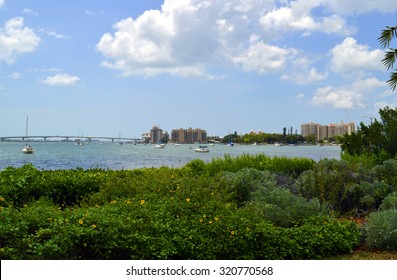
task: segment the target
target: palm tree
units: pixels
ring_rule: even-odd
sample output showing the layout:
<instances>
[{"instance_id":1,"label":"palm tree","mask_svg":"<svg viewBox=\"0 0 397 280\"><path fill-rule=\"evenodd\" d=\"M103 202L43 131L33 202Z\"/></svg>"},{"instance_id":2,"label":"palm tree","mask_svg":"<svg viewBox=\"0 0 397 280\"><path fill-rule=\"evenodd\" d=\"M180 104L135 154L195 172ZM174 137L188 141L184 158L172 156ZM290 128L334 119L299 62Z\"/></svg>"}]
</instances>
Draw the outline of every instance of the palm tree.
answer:
<instances>
[{"instance_id":1,"label":"palm tree","mask_svg":"<svg viewBox=\"0 0 397 280\"><path fill-rule=\"evenodd\" d=\"M397 55L397 49L390 48L390 42L391 42L393 38L397 38L397 25L393 27L386 26L386 29L382 30L381 36L377 39L383 48L389 48L389 49L386 53L384 58L382 62L385 66L387 70L390 70L393 66L396 61ZM397 85L397 69L395 69L395 71L391 73L390 78L387 82L393 91L396 89Z\"/></svg>"}]
</instances>

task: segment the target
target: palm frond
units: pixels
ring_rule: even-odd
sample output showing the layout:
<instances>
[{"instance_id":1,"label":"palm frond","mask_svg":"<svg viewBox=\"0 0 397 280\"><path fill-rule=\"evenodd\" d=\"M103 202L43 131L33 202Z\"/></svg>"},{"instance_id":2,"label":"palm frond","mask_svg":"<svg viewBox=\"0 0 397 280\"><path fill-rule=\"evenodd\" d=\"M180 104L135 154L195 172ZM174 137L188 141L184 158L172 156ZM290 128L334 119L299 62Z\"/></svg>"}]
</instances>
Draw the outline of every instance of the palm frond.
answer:
<instances>
[{"instance_id":1,"label":"palm frond","mask_svg":"<svg viewBox=\"0 0 397 280\"><path fill-rule=\"evenodd\" d=\"M388 70L393 67L394 64L396 60L397 56L397 49L391 49L388 51L386 51L384 58L383 57L382 62L385 66L387 70Z\"/></svg>"},{"instance_id":2,"label":"palm frond","mask_svg":"<svg viewBox=\"0 0 397 280\"><path fill-rule=\"evenodd\" d=\"M389 47L390 43L393 38L393 37L397 38L397 26L392 27L386 26L386 29L382 30L381 35L378 39L379 42L383 48Z\"/></svg>"},{"instance_id":3,"label":"palm frond","mask_svg":"<svg viewBox=\"0 0 397 280\"><path fill-rule=\"evenodd\" d=\"M390 87L392 90L393 92L396 88L397 86L397 72L392 72L390 76L390 78L387 82Z\"/></svg>"}]
</instances>

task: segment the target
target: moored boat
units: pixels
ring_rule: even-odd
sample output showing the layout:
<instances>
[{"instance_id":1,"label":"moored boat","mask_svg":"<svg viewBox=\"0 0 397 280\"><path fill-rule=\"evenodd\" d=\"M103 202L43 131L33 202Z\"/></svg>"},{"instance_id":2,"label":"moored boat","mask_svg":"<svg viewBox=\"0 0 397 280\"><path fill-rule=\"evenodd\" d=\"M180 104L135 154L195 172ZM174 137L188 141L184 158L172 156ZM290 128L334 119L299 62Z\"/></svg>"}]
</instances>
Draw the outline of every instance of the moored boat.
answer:
<instances>
[{"instance_id":1,"label":"moored boat","mask_svg":"<svg viewBox=\"0 0 397 280\"><path fill-rule=\"evenodd\" d=\"M195 152L200 152L202 153L209 152L209 150L207 146L204 146L200 145L198 149L197 147L195 150Z\"/></svg>"}]
</instances>

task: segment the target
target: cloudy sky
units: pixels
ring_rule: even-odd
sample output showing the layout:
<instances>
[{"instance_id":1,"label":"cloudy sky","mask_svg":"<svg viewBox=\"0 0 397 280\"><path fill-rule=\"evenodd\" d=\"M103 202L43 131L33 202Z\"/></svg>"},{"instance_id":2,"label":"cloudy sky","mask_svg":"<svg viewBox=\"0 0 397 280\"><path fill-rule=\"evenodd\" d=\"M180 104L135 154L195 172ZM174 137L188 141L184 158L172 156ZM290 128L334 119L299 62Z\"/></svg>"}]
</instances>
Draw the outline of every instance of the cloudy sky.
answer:
<instances>
[{"instance_id":1,"label":"cloudy sky","mask_svg":"<svg viewBox=\"0 0 397 280\"><path fill-rule=\"evenodd\" d=\"M396 92L392 93L385 82L389 76L381 62L384 52L377 40L383 28L397 24L397 1L383 0L296 0L144 0L83 1L75 0L56 1L44 0L0 0L0 136L21 135L25 134L25 118L29 116L29 135L50 135L73 134L109 136L139 137L155 124L168 131L177 128L199 127L207 130L209 134L224 135L234 131L244 133L254 130L282 133L284 127L292 127L300 132L300 124L312 121L325 124L343 121L368 122L370 116L376 117L379 109L387 105L393 107L397 106Z\"/></svg>"}]
</instances>

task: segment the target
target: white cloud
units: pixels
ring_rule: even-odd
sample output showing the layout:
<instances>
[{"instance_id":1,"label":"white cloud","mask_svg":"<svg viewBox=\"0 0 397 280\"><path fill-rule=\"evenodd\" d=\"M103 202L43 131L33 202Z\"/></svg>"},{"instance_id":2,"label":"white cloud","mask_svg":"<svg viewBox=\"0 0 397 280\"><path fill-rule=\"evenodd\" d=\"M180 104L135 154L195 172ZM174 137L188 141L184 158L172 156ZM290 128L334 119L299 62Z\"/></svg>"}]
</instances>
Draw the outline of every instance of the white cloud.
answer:
<instances>
[{"instance_id":1,"label":"white cloud","mask_svg":"<svg viewBox=\"0 0 397 280\"><path fill-rule=\"evenodd\" d=\"M290 62L287 70L281 77L282 80L288 80L293 82L297 84L308 84L324 80L328 77L328 72L321 73L315 68L311 66L313 62L307 57L300 56L300 57L295 58Z\"/></svg>"},{"instance_id":2,"label":"white cloud","mask_svg":"<svg viewBox=\"0 0 397 280\"><path fill-rule=\"evenodd\" d=\"M5 0L0 0L0 7L1 7L5 4Z\"/></svg>"},{"instance_id":3,"label":"white cloud","mask_svg":"<svg viewBox=\"0 0 397 280\"><path fill-rule=\"evenodd\" d=\"M119 70L124 75L140 75L149 76L161 74L168 74L186 77L190 76L213 77L209 73L212 68L238 67L246 71L253 71L263 74L284 70L286 63L293 64L298 52L293 47L276 45L276 39L291 33L296 33L309 37L313 32L350 36L356 31L343 15L374 10L381 10L386 1L378 0L382 3L378 6L371 0L371 4L360 2L355 9L349 6L350 1L302 0L291 1L261 0L187 0L181 1L165 0L160 10L148 10L136 18L124 18L113 25L114 32L103 34L96 46L97 50L104 55L103 66ZM339 52L340 48L349 46L343 45L334 49L332 67L335 72L341 72L363 66L376 67L372 64L379 55L379 50L371 51L364 46L356 44L350 45L351 51L359 51L357 56L352 59L342 61L343 53ZM299 74L286 73L281 77L301 84L324 80L328 73L322 73L308 64ZM96 14L89 10L85 10L86 15ZM339 13L345 7L347 12Z\"/></svg>"},{"instance_id":4,"label":"white cloud","mask_svg":"<svg viewBox=\"0 0 397 280\"><path fill-rule=\"evenodd\" d=\"M329 86L320 88L316 91L314 96L312 99L312 104L317 105L330 105L336 108L344 108L348 109L365 108L365 100L378 88L385 87L386 83L375 78L368 78L368 79L355 82L353 84L336 87Z\"/></svg>"},{"instance_id":5,"label":"white cloud","mask_svg":"<svg viewBox=\"0 0 397 280\"><path fill-rule=\"evenodd\" d=\"M266 44L262 42L256 44L251 46L245 53L240 56L235 58L235 62L241 64L243 69L248 72L257 72L262 74L279 71L284 69L286 62L288 57L293 55L297 52L293 49L285 49L275 46Z\"/></svg>"},{"instance_id":6,"label":"white cloud","mask_svg":"<svg viewBox=\"0 0 397 280\"><path fill-rule=\"evenodd\" d=\"M33 52L40 43L40 39L31 28L24 27L24 19L20 17L10 19L6 22L4 28L0 28L0 61L4 61L8 63L13 63L18 55L24 53Z\"/></svg>"},{"instance_id":7,"label":"white cloud","mask_svg":"<svg viewBox=\"0 0 397 280\"><path fill-rule=\"evenodd\" d=\"M34 11L29 8L25 8L22 12L24 14L34 16L38 16L38 13Z\"/></svg>"},{"instance_id":8,"label":"white cloud","mask_svg":"<svg viewBox=\"0 0 397 280\"><path fill-rule=\"evenodd\" d=\"M289 2L289 5L283 6L268 12L260 18L260 22L265 31L268 30L273 30L286 32L297 31L305 32L301 35L306 36L310 35L310 32L316 31L330 34L333 33L348 35L354 33L355 29L347 25L346 21L341 17L335 14L318 18L315 18L312 14L313 9L317 8L322 4L320 0L300 0Z\"/></svg>"},{"instance_id":9,"label":"white cloud","mask_svg":"<svg viewBox=\"0 0 397 280\"><path fill-rule=\"evenodd\" d=\"M64 86L68 85L72 85L76 83L80 80L80 78L76 76L72 76L67 74L57 74L53 76L49 76L44 80L42 82L48 85L60 85Z\"/></svg>"},{"instance_id":10,"label":"white cloud","mask_svg":"<svg viewBox=\"0 0 397 280\"><path fill-rule=\"evenodd\" d=\"M334 47L331 52L332 55L331 68L333 71L338 72L368 70L384 70L383 64L380 62L383 58L384 54L382 50L376 49L371 51L368 46L358 44L356 40L351 37L347 37L341 44Z\"/></svg>"},{"instance_id":11,"label":"white cloud","mask_svg":"<svg viewBox=\"0 0 397 280\"><path fill-rule=\"evenodd\" d=\"M61 34L58 33L54 31L49 31L48 30L47 35L53 37L57 39L67 39L68 37L68 36Z\"/></svg>"}]
</instances>

